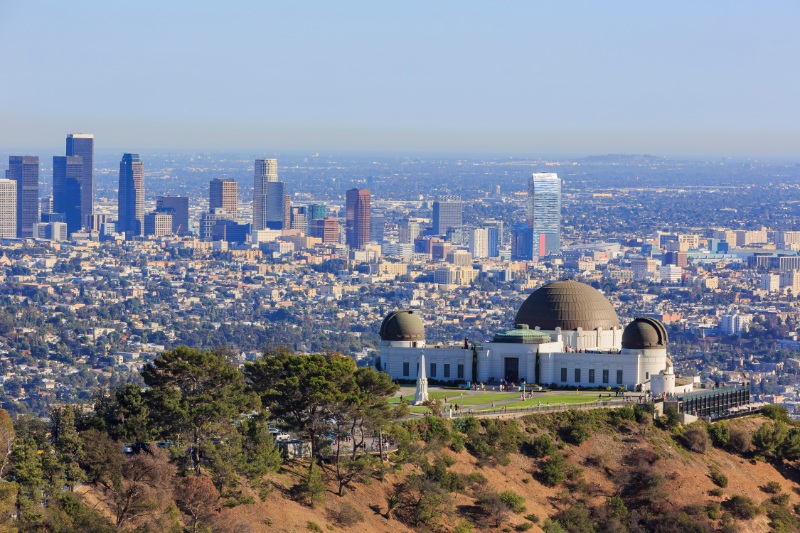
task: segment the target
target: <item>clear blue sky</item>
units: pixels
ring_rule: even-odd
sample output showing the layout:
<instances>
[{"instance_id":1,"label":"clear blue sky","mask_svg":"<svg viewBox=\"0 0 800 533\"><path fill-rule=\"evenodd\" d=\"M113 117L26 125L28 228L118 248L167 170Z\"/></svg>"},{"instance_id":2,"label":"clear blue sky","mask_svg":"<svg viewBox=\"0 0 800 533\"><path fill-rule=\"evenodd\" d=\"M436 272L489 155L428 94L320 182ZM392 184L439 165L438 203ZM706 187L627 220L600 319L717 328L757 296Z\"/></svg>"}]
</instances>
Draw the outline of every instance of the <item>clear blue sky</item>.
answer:
<instances>
[{"instance_id":1,"label":"clear blue sky","mask_svg":"<svg viewBox=\"0 0 800 533\"><path fill-rule=\"evenodd\" d=\"M100 145L125 149L184 148L261 150L267 154L280 150L434 151L539 154L653 153L662 155L769 156L800 157L800 3L796 1L615 1L389 2L217 1L0 0L0 147L61 146L67 132L92 132Z\"/></svg>"}]
</instances>

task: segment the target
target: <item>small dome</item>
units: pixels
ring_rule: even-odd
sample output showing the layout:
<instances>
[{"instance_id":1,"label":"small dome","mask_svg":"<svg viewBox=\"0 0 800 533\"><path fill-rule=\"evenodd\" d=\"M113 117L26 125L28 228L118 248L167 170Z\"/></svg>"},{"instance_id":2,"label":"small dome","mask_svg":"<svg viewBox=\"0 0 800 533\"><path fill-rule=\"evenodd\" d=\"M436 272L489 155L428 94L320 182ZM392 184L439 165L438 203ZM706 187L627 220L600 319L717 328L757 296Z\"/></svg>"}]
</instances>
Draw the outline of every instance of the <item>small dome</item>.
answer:
<instances>
[{"instance_id":1,"label":"small dome","mask_svg":"<svg viewBox=\"0 0 800 533\"><path fill-rule=\"evenodd\" d=\"M389 313L383 321L380 328L380 336L382 341L424 341L425 337L424 326L420 316L413 311L409 310L398 310Z\"/></svg>"},{"instance_id":2,"label":"small dome","mask_svg":"<svg viewBox=\"0 0 800 533\"><path fill-rule=\"evenodd\" d=\"M554 330L558 328L571 331L580 327L586 330L594 330L598 328L610 329L621 326L616 311L604 295L589 285L571 280L564 280L547 284L530 294L520 308L515 319L515 324L527 324L531 329Z\"/></svg>"},{"instance_id":3,"label":"small dome","mask_svg":"<svg viewBox=\"0 0 800 533\"><path fill-rule=\"evenodd\" d=\"M659 321L652 318L641 317L636 319L627 325L623 332L621 344L623 349L665 348L668 342L668 338L666 330L663 324Z\"/></svg>"}]
</instances>

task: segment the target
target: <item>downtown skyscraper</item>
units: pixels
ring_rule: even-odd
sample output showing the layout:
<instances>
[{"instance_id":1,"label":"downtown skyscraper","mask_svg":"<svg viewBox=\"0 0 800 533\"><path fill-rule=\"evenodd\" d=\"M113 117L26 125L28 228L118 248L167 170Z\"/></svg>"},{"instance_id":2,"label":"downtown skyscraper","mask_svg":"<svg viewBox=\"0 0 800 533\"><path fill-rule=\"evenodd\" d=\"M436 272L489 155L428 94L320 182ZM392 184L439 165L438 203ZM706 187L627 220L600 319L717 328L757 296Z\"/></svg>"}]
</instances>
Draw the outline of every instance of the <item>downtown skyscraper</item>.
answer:
<instances>
[{"instance_id":1,"label":"downtown skyscraper","mask_svg":"<svg viewBox=\"0 0 800 533\"><path fill-rule=\"evenodd\" d=\"M457 196L440 196L433 204L433 233L436 235L445 235L450 228L456 228L462 226L462 222L463 204L461 198Z\"/></svg>"},{"instance_id":2,"label":"downtown skyscraper","mask_svg":"<svg viewBox=\"0 0 800 533\"><path fill-rule=\"evenodd\" d=\"M16 226L17 238L34 237L33 230L33 225L39 222L39 156L9 156L9 167L6 173L6 178L16 181L17 198L16 203Z\"/></svg>"},{"instance_id":3,"label":"downtown skyscraper","mask_svg":"<svg viewBox=\"0 0 800 533\"><path fill-rule=\"evenodd\" d=\"M83 175L83 161L81 156L53 156L53 212L62 214L67 225L68 234L81 230L83 226L81 222L81 182Z\"/></svg>"},{"instance_id":4,"label":"downtown skyscraper","mask_svg":"<svg viewBox=\"0 0 800 533\"><path fill-rule=\"evenodd\" d=\"M267 221L267 208L268 184L278 182L277 159L271 158L260 158L255 160L254 177L253 212L253 224L252 228L254 231L268 228Z\"/></svg>"},{"instance_id":5,"label":"downtown skyscraper","mask_svg":"<svg viewBox=\"0 0 800 533\"><path fill-rule=\"evenodd\" d=\"M532 234L532 254L533 258L543 257L549 255L555 255L561 253L561 182L556 173L533 173L529 183L529 224Z\"/></svg>"},{"instance_id":6,"label":"downtown skyscraper","mask_svg":"<svg viewBox=\"0 0 800 533\"><path fill-rule=\"evenodd\" d=\"M90 134L75 133L67 135L66 144L66 156L80 156L82 164L81 174L78 181L80 188L80 228L87 229L92 229L91 224L93 212L93 200L94 186L93 171L94 167L93 163L94 159L94 136Z\"/></svg>"},{"instance_id":7,"label":"downtown skyscraper","mask_svg":"<svg viewBox=\"0 0 800 533\"><path fill-rule=\"evenodd\" d=\"M18 184L15 180L9 179L0 179L0 238L8 238L12 239L17 237L17 188Z\"/></svg>"},{"instance_id":8,"label":"downtown skyscraper","mask_svg":"<svg viewBox=\"0 0 800 533\"><path fill-rule=\"evenodd\" d=\"M354 249L359 249L369 242L370 236L370 217L371 199L370 190L354 188L346 191L346 244Z\"/></svg>"},{"instance_id":9,"label":"downtown skyscraper","mask_svg":"<svg viewBox=\"0 0 800 533\"><path fill-rule=\"evenodd\" d=\"M139 154L124 153L120 163L118 197L118 213L117 232L125 234L126 238L143 235L144 230L145 188L143 163Z\"/></svg>"},{"instance_id":10,"label":"downtown skyscraper","mask_svg":"<svg viewBox=\"0 0 800 533\"><path fill-rule=\"evenodd\" d=\"M238 183L232 179L224 179L216 178L209 183L209 209L221 208L226 210L230 214L232 218L238 218Z\"/></svg>"}]
</instances>

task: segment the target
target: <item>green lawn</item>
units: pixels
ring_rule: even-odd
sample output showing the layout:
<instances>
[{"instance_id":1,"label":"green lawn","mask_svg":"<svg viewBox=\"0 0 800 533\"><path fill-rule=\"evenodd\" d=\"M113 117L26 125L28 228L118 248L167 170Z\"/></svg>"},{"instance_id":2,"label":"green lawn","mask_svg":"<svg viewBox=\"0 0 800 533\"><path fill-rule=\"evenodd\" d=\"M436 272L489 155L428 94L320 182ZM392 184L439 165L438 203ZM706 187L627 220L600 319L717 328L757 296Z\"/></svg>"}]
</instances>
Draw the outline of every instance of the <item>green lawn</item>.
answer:
<instances>
[{"instance_id":1,"label":"green lawn","mask_svg":"<svg viewBox=\"0 0 800 533\"><path fill-rule=\"evenodd\" d=\"M458 403L459 405L470 406L489 404L493 401L497 402L514 399L519 397L519 393L507 392L497 392L493 393L488 391L484 394L483 392L471 392L465 391L462 398L459 391L437 391L429 393L429 398L440 400L443 402L446 396L449 404ZM390 404L397 404L400 400L399 396L388 399ZM413 393L408 395L403 396L406 401L413 400Z\"/></svg>"}]
</instances>

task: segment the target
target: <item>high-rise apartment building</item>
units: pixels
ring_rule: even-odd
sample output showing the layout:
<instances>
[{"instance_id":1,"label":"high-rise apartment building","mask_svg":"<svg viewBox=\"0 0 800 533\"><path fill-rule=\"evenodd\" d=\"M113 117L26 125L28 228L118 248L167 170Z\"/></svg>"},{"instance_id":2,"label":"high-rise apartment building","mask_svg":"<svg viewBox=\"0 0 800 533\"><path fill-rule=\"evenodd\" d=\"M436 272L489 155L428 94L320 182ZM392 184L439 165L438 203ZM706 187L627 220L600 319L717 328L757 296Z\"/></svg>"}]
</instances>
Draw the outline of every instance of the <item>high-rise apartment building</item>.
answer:
<instances>
[{"instance_id":1,"label":"high-rise apartment building","mask_svg":"<svg viewBox=\"0 0 800 533\"><path fill-rule=\"evenodd\" d=\"M189 198L180 196L158 196L156 200L156 212L172 214L172 233L181 236L190 234L189 227Z\"/></svg>"},{"instance_id":2,"label":"high-rise apartment building","mask_svg":"<svg viewBox=\"0 0 800 533\"><path fill-rule=\"evenodd\" d=\"M489 228L474 228L470 231L469 240L469 253L475 258L484 258L489 257Z\"/></svg>"},{"instance_id":3,"label":"high-rise apartment building","mask_svg":"<svg viewBox=\"0 0 800 533\"><path fill-rule=\"evenodd\" d=\"M39 156L9 156L9 167L6 173L6 178L16 181L17 186L16 219L17 236L22 238L33 237L33 225L39 221Z\"/></svg>"},{"instance_id":4,"label":"high-rise apartment building","mask_svg":"<svg viewBox=\"0 0 800 533\"><path fill-rule=\"evenodd\" d=\"M91 229L91 217L93 213L93 203L94 181L93 177L94 137L92 134L87 134L76 133L67 135L66 144L66 156L80 156L82 164L81 176L79 180L80 190L80 228Z\"/></svg>"},{"instance_id":5,"label":"high-rise apartment building","mask_svg":"<svg viewBox=\"0 0 800 533\"><path fill-rule=\"evenodd\" d=\"M463 204L461 198L457 196L440 196L433 204L433 233L436 235L445 235L450 228L462 226L462 218Z\"/></svg>"},{"instance_id":6,"label":"high-rise apartment building","mask_svg":"<svg viewBox=\"0 0 800 533\"><path fill-rule=\"evenodd\" d=\"M125 234L126 238L144 235L145 189L143 163L139 154L125 153L120 162L118 193L118 219L116 227L117 233Z\"/></svg>"},{"instance_id":7,"label":"high-rise apartment building","mask_svg":"<svg viewBox=\"0 0 800 533\"><path fill-rule=\"evenodd\" d=\"M84 165L81 156L53 156L53 212L62 213L67 226L68 234L82 230L81 207L81 183Z\"/></svg>"},{"instance_id":8,"label":"high-rise apartment building","mask_svg":"<svg viewBox=\"0 0 800 533\"><path fill-rule=\"evenodd\" d=\"M268 229L267 222L267 202L268 190L267 183L278 182L277 159L261 158L255 160L254 179L253 210L253 230Z\"/></svg>"},{"instance_id":9,"label":"high-rise apartment building","mask_svg":"<svg viewBox=\"0 0 800 533\"><path fill-rule=\"evenodd\" d=\"M235 218L238 218L238 183L232 179L224 179L216 178L210 182L209 199L209 209L219 208L223 208Z\"/></svg>"},{"instance_id":10,"label":"high-rise apartment building","mask_svg":"<svg viewBox=\"0 0 800 533\"><path fill-rule=\"evenodd\" d=\"M17 181L12 179L0 179L0 238L17 238Z\"/></svg>"},{"instance_id":11,"label":"high-rise apartment building","mask_svg":"<svg viewBox=\"0 0 800 533\"><path fill-rule=\"evenodd\" d=\"M346 244L352 248L359 249L369 242L370 234L370 213L371 197L369 189L362 189L354 188L346 191Z\"/></svg>"},{"instance_id":12,"label":"high-rise apartment building","mask_svg":"<svg viewBox=\"0 0 800 533\"><path fill-rule=\"evenodd\" d=\"M556 173L533 173L529 183L529 225L532 230L532 251L534 257L542 257L553 254L559 254L561 250L561 182Z\"/></svg>"}]
</instances>

